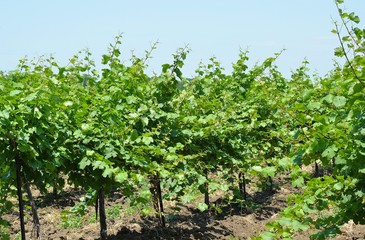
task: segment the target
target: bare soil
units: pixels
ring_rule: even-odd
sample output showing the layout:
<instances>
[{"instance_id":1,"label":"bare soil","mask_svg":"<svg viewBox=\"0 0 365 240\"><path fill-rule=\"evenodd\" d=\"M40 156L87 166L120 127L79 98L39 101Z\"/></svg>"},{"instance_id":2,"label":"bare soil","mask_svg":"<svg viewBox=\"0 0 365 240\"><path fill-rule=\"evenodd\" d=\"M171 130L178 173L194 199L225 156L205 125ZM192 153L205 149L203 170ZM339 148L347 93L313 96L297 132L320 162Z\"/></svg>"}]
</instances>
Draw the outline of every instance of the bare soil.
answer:
<instances>
[{"instance_id":1,"label":"bare soil","mask_svg":"<svg viewBox=\"0 0 365 240\"><path fill-rule=\"evenodd\" d=\"M223 211L219 213L212 211L201 212L192 204L183 205L181 210L177 212L173 209L174 203L166 202L165 211L167 223L165 228L160 227L157 219L153 216L143 217L139 214L131 214L123 211L123 207L128 207L123 197L117 194L109 197L106 201L106 208L111 208L117 204L121 206L121 214L116 218L108 219L108 239L112 240L121 239L205 239L225 239L229 240L248 239L254 235L258 235L265 230L265 223L274 220L285 206L288 195L299 190L292 188L290 184L286 184L274 191L256 192L249 192L248 200L254 207L240 207L236 204L226 204L218 194L211 196L211 202L220 207ZM42 196L35 190L34 192L41 224L41 239L69 240L74 239L84 240L99 239L99 225L92 215L94 208L88 207L89 214L83 221L82 225L75 228L70 227L66 228L61 226L63 210L68 209L76 203L84 192L71 189L62 193L59 199L51 199ZM358 226L350 223L342 227L343 234L334 239L365 239L365 226ZM19 239L19 233L20 229L18 217L18 212L15 211L3 217L13 224L10 228L10 239ZM35 239L30 208L26 209L27 215L26 221L27 239ZM309 234L298 234L295 239L309 239Z\"/></svg>"}]
</instances>

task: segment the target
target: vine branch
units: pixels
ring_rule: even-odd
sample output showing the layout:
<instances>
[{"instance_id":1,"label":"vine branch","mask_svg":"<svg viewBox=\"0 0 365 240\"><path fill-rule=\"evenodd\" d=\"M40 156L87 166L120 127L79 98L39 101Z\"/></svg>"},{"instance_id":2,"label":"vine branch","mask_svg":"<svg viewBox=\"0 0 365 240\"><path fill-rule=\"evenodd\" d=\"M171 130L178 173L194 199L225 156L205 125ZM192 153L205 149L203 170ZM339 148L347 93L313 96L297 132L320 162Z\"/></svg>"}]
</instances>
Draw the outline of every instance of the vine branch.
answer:
<instances>
[{"instance_id":1,"label":"vine branch","mask_svg":"<svg viewBox=\"0 0 365 240\"><path fill-rule=\"evenodd\" d=\"M365 84L358 76L352 64L351 63L349 58L347 54L342 40L340 35L338 26L335 22L336 33L338 37L341 47L347 62L355 77L361 84L363 86L365 86Z\"/></svg>"}]
</instances>

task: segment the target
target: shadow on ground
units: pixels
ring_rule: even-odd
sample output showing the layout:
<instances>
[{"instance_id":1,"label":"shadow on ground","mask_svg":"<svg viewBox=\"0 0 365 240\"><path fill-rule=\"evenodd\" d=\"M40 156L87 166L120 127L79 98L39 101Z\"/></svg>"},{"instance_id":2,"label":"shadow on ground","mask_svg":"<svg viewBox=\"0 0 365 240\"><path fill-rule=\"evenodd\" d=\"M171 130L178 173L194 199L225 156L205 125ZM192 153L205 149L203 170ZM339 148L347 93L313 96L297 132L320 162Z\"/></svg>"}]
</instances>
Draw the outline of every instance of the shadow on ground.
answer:
<instances>
[{"instance_id":1,"label":"shadow on ground","mask_svg":"<svg viewBox=\"0 0 365 240\"><path fill-rule=\"evenodd\" d=\"M237 231L244 231L251 225L251 221L247 219L249 215L253 222L267 220L275 214L279 212L282 206L274 198L276 191L264 191L258 192L248 198L250 204L242 204L230 203L221 198L216 199L212 204L220 209L219 213L213 208L209 211L201 212L192 206L188 206L180 212L175 214L167 214L167 227L163 228L157 225L157 219L150 218L146 218L133 224L122 227L117 234L109 236L110 240L123 239L209 239L236 239ZM240 222L235 222L236 226L228 226L224 224L228 219L233 217L237 217L234 219L240 219Z\"/></svg>"}]
</instances>

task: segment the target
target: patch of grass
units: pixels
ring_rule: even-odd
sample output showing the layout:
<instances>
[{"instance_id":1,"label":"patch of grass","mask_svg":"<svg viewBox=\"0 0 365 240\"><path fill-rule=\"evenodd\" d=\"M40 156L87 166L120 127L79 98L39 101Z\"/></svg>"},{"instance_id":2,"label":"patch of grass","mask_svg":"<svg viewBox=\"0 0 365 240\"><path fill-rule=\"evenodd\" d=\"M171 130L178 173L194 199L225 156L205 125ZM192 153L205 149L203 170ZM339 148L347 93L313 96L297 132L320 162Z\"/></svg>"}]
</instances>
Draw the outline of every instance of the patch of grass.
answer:
<instances>
[{"instance_id":1,"label":"patch of grass","mask_svg":"<svg viewBox=\"0 0 365 240\"><path fill-rule=\"evenodd\" d=\"M72 229L79 228L83 225L84 221L84 216L78 215L80 214L71 213L67 210L65 210L61 212L61 221L60 226L65 229L70 228L74 228Z\"/></svg>"},{"instance_id":2,"label":"patch of grass","mask_svg":"<svg viewBox=\"0 0 365 240\"><path fill-rule=\"evenodd\" d=\"M0 227L0 240L9 240L10 238L10 234L8 230L3 227Z\"/></svg>"},{"instance_id":3,"label":"patch of grass","mask_svg":"<svg viewBox=\"0 0 365 240\"><path fill-rule=\"evenodd\" d=\"M83 224L85 221L86 216L87 212L87 204L85 201L81 201L71 208L67 210L63 210L61 213L61 221L60 226L63 228L80 228Z\"/></svg>"},{"instance_id":4,"label":"patch of grass","mask_svg":"<svg viewBox=\"0 0 365 240\"><path fill-rule=\"evenodd\" d=\"M121 218L121 205L119 204L115 204L111 207L106 208L106 216L108 220L112 220L113 221Z\"/></svg>"}]
</instances>

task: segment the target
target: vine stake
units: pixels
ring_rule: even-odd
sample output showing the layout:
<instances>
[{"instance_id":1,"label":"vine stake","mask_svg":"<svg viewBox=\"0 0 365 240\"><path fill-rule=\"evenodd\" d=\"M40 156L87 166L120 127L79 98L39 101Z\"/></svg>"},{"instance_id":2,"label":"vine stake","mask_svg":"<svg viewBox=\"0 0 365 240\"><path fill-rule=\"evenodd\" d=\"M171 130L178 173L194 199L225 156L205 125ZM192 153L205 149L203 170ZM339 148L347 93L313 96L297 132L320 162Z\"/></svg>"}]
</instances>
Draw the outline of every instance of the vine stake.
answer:
<instances>
[{"instance_id":1,"label":"vine stake","mask_svg":"<svg viewBox=\"0 0 365 240\"><path fill-rule=\"evenodd\" d=\"M12 139L12 143L15 153L16 170L17 190L18 199L19 207L19 213L21 232L21 239L23 240L27 239L25 237L25 231L24 212L24 204L22 196L22 184L21 175L22 165L22 161L17 150L17 144L15 139Z\"/></svg>"},{"instance_id":2,"label":"vine stake","mask_svg":"<svg viewBox=\"0 0 365 240\"><path fill-rule=\"evenodd\" d=\"M107 226L106 221L105 204L105 200L104 189L102 186L99 190L98 196L99 202L99 213L100 219L99 217L100 225L100 239L102 240L106 240L107 238Z\"/></svg>"}]
</instances>

